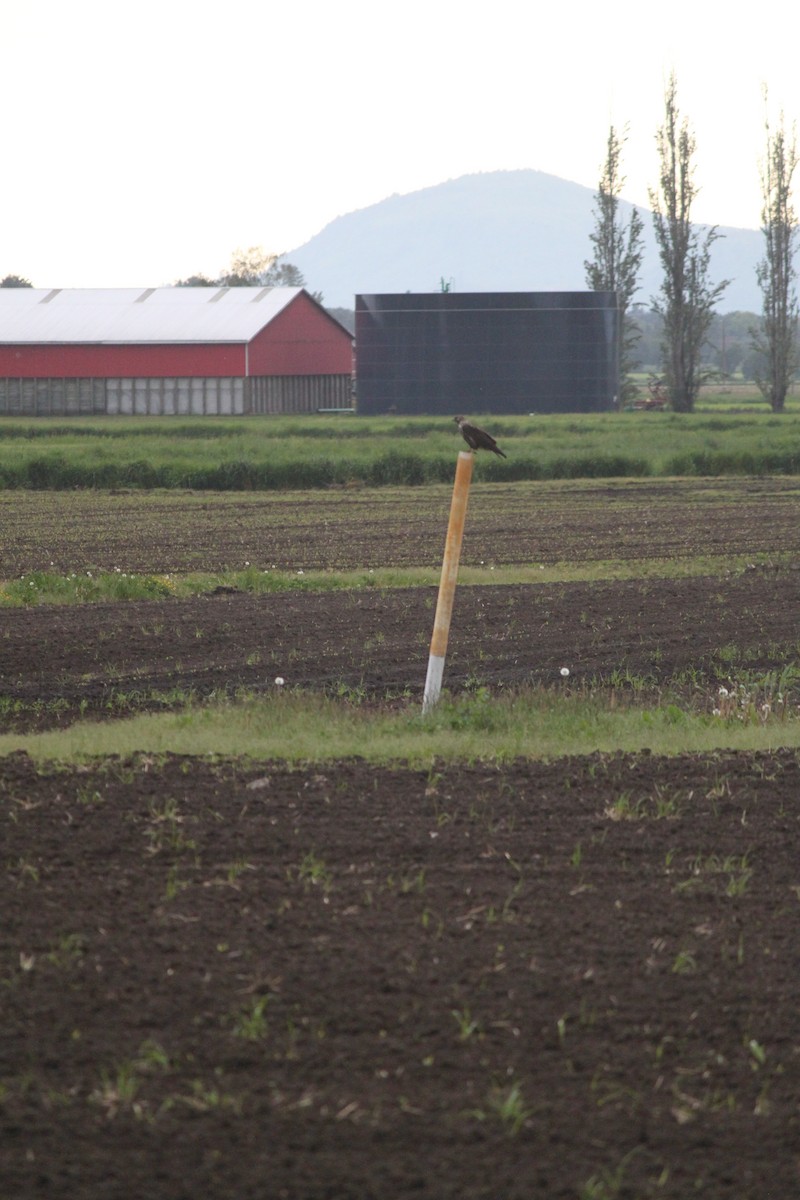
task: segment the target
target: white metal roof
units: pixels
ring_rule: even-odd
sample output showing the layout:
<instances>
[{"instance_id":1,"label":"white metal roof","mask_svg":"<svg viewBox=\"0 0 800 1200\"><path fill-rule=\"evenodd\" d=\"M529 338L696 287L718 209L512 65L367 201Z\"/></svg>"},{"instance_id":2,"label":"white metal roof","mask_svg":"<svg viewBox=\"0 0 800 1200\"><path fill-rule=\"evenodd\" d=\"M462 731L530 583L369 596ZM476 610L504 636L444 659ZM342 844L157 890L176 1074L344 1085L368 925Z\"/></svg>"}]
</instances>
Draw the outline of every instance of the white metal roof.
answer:
<instances>
[{"instance_id":1,"label":"white metal roof","mask_svg":"<svg viewBox=\"0 0 800 1200\"><path fill-rule=\"evenodd\" d=\"M0 288L0 343L94 343L165 343L248 342L304 290L298 287L175 287L156 288L94 289L56 289Z\"/></svg>"}]
</instances>

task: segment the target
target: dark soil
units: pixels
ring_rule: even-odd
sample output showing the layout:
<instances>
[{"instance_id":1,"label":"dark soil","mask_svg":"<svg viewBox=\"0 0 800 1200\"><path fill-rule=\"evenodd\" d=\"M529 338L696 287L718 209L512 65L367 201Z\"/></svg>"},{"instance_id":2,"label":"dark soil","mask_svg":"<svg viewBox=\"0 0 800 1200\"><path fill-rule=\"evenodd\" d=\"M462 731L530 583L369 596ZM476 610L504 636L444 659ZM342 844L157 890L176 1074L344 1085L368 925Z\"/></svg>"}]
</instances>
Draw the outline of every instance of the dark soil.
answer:
<instances>
[{"instance_id":1,"label":"dark soil","mask_svg":"<svg viewBox=\"0 0 800 1200\"><path fill-rule=\"evenodd\" d=\"M440 487L265 494L141 492L0 492L0 579L17 577L31 570L157 572L217 571L252 567L291 570L440 566L452 488ZM466 565L573 562L608 559L632 561L760 554L800 555L799 482L787 478L766 478L495 484L473 484L461 558Z\"/></svg>"},{"instance_id":2,"label":"dark soil","mask_svg":"<svg viewBox=\"0 0 800 1200\"><path fill-rule=\"evenodd\" d=\"M313 771L181 759L110 761L95 769L38 771L23 754L2 760L0 908L0 1195L11 1200L221 1199L362 1200L518 1200L593 1197L789 1200L800 1191L800 1030L797 1019L800 765L794 752L659 759L642 755L424 771L377 769L353 760ZM636 820L618 819L621 796Z\"/></svg>"},{"instance_id":3,"label":"dark soil","mask_svg":"<svg viewBox=\"0 0 800 1200\"><path fill-rule=\"evenodd\" d=\"M797 1019L800 758L795 751L654 758L647 753L414 771L347 761L309 770L175 757L107 760L90 767L38 768L21 752L0 760L0 1200L588 1200L794 1200L800 1193L800 1026ZM797 666L800 526L791 481L743 481L735 501L709 485L577 488L574 506L559 492L487 491L472 519L465 561L551 561L765 553L781 563L690 579L459 588L444 679L449 688L559 683L565 665L572 684L685 692L709 704L719 681ZM369 703L422 692L436 596L434 588L252 596L237 592L180 600L0 610L0 728L22 730L181 704L187 697L287 685L363 694ZM439 561L443 523L427 509L397 511L373 496L331 498L331 514L252 496L229 502L157 497L5 497L1 574L103 567L148 571L254 565L355 567Z\"/></svg>"},{"instance_id":4,"label":"dark soil","mask_svg":"<svg viewBox=\"0 0 800 1200\"><path fill-rule=\"evenodd\" d=\"M0 694L4 699L3 727L18 729L69 723L79 715L110 716L180 704L187 696L271 688L277 675L289 685L343 692L361 689L368 697L422 693L436 601L436 588L267 595L226 594L193 599L1 610ZM560 668L569 667L572 685L595 681L653 690L679 681L688 691L734 677L743 670L762 674L798 662L800 571L778 571L760 567L734 575L667 580L460 588L457 593L444 684L455 691L467 685L513 686L560 682Z\"/></svg>"}]
</instances>

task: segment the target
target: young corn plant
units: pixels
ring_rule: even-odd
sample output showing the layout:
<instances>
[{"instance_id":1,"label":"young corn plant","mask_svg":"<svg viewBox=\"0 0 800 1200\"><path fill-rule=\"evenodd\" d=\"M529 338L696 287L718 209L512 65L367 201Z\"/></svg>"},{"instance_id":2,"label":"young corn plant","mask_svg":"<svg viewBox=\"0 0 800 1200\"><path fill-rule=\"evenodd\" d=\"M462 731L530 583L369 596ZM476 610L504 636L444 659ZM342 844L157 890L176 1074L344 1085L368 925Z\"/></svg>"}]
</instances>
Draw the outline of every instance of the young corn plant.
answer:
<instances>
[{"instance_id":1,"label":"young corn plant","mask_svg":"<svg viewBox=\"0 0 800 1200\"><path fill-rule=\"evenodd\" d=\"M330 891L332 884L332 873L323 860L313 851L309 851L304 857L296 869L296 874L299 881L303 883L305 888L319 887L326 894Z\"/></svg>"},{"instance_id":2,"label":"young corn plant","mask_svg":"<svg viewBox=\"0 0 800 1200\"><path fill-rule=\"evenodd\" d=\"M139 1091L140 1083L135 1064L131 1062L122 1062L112 1071L104 1069L101 1073L101 1083L90 1093L90 1100L104 1109L108 1117L113 1117L121 1110L134 1109L136 1096Z\"/></svg>"},{"instance_id":3,"label":"young corn plant","mask_svg":"<svg viewBox=\"0 0 800 1200\"><path fill-rule=\"evenodd\" d=\"M616 1200L624 1194L628 1195L628 1189L625 1185L625 1175L629 1163L637 1149L626 1155L615 1168L605 1167L588 1179L579 1192L579 1200ZM661 1183L666 1182L668 1173L661 1172Z\"/></svg>"},{"instance_id":4,"label":"young corn plant","mask_svg":"<svg viewBox=\"0 0 800 1200\"><path fill-rule=\"evenodd\" d=\"M178 810L177 802L172 798L166 798L163 803L151 802L149 809L149 822L145 832L150 842L149 848L152 854L167 850L177 853L196 848L196 843L185 835L181 827L184 819Z\"/></svg>"},{"instance_id":5,"label":"young corn plant","mask_svg":"<svg viewBox=\"0 0 800 1200\"><path fill-rule=\"evenodd\" d=\"M467 1041L475 1034L480 1032L481 1026L479 1021L473 1017L468 1006L464 1005L459 1009L452 1009L451 1014L458 1027L458 1032L459 1040L463 1041Z\"/></svg>"},{"instance_id":6,"label":"young corn plant","mask_svg":"<svg viewBox=\"0 0 800 1200\"><path fill-rule=\"evenodd\" d=\"M532 1114L532 1110L526 1107L521 1087L517 1082L506 1088L496 1088L491 1091L488 1100L489 1109L500 1121L510 1136L516 1136Z\"/></svg>"},{"instance_id":7,"label":"young corn plant","mask_svg":"<svg viewBox=\"0 0 800 1200\"><path fill-rule=\"evenodd\" d=\"M499 1121L509 1136L516 1136L532 1115L532 1111L525 1104L521 1087L517 1082L507 1086L493 1086L487 1095L485 1107L473 1110L469 1114L480 1121L493 1120Z\"/></svg>"},{"instance_id":8,"label":"young corn plant","mask_svg":"<svg viewBox=\"0 0 800 1200\"><path fill-rule=\"evenodd\" d=\"M251 1007L236 1015L233 1022L233 1035L247 1041L261 1041L266 1037L268 1030L268 1024L266 1016L266 1009L270 999L270 996L262 996L253 1000Z\"/></svg>"}]
</instances>

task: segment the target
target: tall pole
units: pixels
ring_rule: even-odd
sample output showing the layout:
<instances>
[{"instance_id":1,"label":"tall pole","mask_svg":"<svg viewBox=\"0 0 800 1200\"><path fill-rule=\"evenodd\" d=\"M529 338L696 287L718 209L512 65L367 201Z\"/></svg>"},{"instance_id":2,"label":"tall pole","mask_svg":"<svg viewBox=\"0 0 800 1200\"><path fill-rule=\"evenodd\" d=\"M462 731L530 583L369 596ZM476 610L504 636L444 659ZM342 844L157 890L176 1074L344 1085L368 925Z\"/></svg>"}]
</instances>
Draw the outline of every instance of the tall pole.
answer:
<instances>
[{"instance_id":1,"label":"tall pole","mask_svg":"<svg viewBox=\"0 0 800 1200\"><path fill-rule=\"evenodd\" d=\"M449 631L452 612L469 491L473 468L474 457L471 452L461 451L458 456L442 569L425 685L422 710L424 716L438 701L440 696Z\"/></svg>"}]
</instances>

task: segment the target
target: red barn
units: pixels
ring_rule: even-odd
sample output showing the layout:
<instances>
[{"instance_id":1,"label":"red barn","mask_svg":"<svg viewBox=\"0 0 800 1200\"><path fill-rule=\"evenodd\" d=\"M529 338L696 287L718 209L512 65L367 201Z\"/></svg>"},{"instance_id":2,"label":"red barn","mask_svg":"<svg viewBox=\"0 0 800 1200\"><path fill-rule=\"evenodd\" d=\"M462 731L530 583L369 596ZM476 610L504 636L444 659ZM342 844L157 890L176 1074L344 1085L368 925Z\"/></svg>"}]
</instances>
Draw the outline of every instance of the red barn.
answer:
<instances>
[{"instance_id":1,"label":"red barn","mask_svg":"<svg viewBox=\"0 0 800 1200\"><path fill-rule=\"evenodd\" d=\"M127 414L229 414L313 412L321 408L346 408L352 404L353 343L351 334L302 288L238 287L169 287L142 289L56 289L0 288L0 415Z\"/></svg>"}]
</instances>

